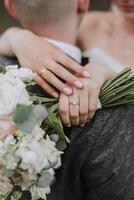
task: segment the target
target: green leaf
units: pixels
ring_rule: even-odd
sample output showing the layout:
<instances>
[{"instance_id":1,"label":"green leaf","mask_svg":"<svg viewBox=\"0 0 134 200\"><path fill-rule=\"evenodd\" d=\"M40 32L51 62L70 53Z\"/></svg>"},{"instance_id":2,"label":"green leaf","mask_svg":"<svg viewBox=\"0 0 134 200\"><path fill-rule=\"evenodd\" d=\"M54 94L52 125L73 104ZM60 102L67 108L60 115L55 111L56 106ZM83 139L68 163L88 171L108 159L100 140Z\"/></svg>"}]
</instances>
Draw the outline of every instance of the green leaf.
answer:
<instances>
[{"instance_id":1,"label":"green leaf","mask_svg":"<svg viewBox=\"0 0 134 200\"><path fill-rule=\"evenodd\" d=\"M22 192L18 191L14 191L11 197L11 200L21 200L22 194Z\"/></svg>"},{"instance_id":2,"label":"green leaf","mask_svg":"<svg viewBox=\"0 0 134 200\"><path fill-rule=\"evenodd\" d=\"M124 70L113 79L105 83L101 90L99 98L101 102L103 108L104 107L110 107L122 105L133 104L134 102L134 93L133 95L134 87L134 75L132 70L130 69L132 68L128 68Z\"/></svg>"},{"instance_id":3,"label":"green leaf","mask_svg":"<svg viewBox=\"0 0 134 200\"><path fill-rule=\"evenodd\" d=\"M35 127L37 117L36 119L34 112L33 107L32 105L28 106L22 105L19 104L19 106L18 104L14 113L14 118L13 118L17 128L26 133L31 133L34 127Z\"/></svg>"},{"instance_id":4,"label":"green leaf","mask_svg":"<svg viewBox=\"0 0 134 200\"><path fill-rule=\"evenodd\" d=\"M48 112L46 108L41 105L36 105L34 108L34 112L37 118L37 120L43 122L48 116Z\"/></svg>"},{"instance_id":5,"label":"green leaf","mask_svg":"<svg viewBox=\"0 0 134 200\"><path fill-rule=\"evenodd\" d=\"M6 73L6 67L0 64L0 73Z\"/></svg>"},{"instance_id":6,"label":"green leaf","mask_svg":"<svg viewBox=\"0 0 134 200\"><path fill-rule=\"evenodd\" d=\"M57 134L59 138L59 141L57 143L57 148L60 150L64 150L66 147L66 137L64 133L63 127L60 119L59 116L58 116L54 113L50 113L50 114L47 119L46 119L44 123L45 123L45 126L46 124L49 128L50 129L54 130L55 134Z\"/></svg>"},{"instance_id":7,"label":"green leaf","mask_svg":"<svg viewBox=\"0 0 134 200\"><path fill-rule=\"evenodd\" d=\"M38 96L39 95L29 92L30 97L32 101L36 104L41 104L47 107L51 107L52 106L58 102L58 100L54 98L50 98Z\"/></svg>"},{"instance_id":8,"label":"green leaf","mask_svg":"<svg viewBox=\"0 0 134 200\"><path fill-rule=\"evenodd\" d=\"M37 123L42 123L43 120L48 116L48 112L47 111L43 106L39 105L33 106L34 105L27 106L18 104L14 113L14 121L17 127L17 128L26 133L31 133Z\"/></svg>"},{"instance_id":9,"label":"green leaf","mask_svg":"<svg viewBox=\"0 0 134 200\"><path fill-rule=\"evenodd\" d=\"M9 198L8 198L11 194L13 190L13 185L9 183L10 184L7 184L5 188L2 189L1 187L2 191L0 191L0 200L9 200ZM3 189L4 189L4 190L3 191Z\"/></svg>"},{"instance_id":10,"label":"green leaf","mask_svg":"<svg viewBox=\"0 0 134 200\"><path fill-rule=\"evenodd\" d=\"M7 177L11 177L14 176L15 172L14 170L7 169L6 166L3 166L3 175Z\"/></svg>"},{"instance_id":11,"label":"green leaf","mask_svg":"<svg viewBox=\"0 0 134 200\"><path fill-rule=\"evenodd\" d=\"M13 118L15 123L18 124L16 123L21 123L25 121L26 121L26 120L30 114L32 111L33 113L33 109L32 105L26 106L28 105L24 105L18 104L16 107L14 114L14 117Z\"/></svg>"}]
</instances>

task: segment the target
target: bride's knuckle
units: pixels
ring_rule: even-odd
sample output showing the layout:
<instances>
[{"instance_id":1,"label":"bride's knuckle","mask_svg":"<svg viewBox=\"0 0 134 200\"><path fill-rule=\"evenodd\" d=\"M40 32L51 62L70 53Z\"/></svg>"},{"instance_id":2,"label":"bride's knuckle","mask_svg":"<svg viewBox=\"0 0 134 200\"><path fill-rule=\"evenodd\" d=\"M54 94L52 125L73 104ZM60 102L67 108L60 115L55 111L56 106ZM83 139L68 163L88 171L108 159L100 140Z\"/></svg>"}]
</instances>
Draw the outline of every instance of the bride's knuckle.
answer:
<instances>
[{"instance_id":1,"label":"bride's knuckle","mask_svg":"<svg viewBox=\"0 0 134 200\"><path fill-rule=\"evenodd\" d=\"M59 113L63 115L65 115L68 111L68 110L62 107L59 107Z\"/></svg>"},{"instance_id":2,"label":"bride's knuckle","mask_svg":"<svg viewBox=\"0 0 134 200\"><path fill-rule=\"evenodd\" d=\"M93 92L98 91L99 87L98 84L93 84L92 86L91 84L91 89Z\"/></svg>"},{"instance_id":3,"label":"bride's knuckle","mask_svg":"<svg viewBox=\"0 0 134 200\"><path fill-rule=\"evenodd\" d=\"M80 111L80 115L83 116L84 116L88 113L85 111Z\"/></svg>"},{"instance_id":4,"label":"bride's knuckle","mask_svg":"<svg viewBox=\"0 0 134 200\"><path fill-rule=\"evenodd\" d=\"M57 71L57 66L55 65L52 66L51 64L49 67L53 72L56 71Z\"/></svg>"},{"instance_id":5,"label":"bride's knuckle","mask_svg":"<svg viewBox=\"0 0 134 200\"><path fill-rule=\"evenodd\" d=\"M77 119L78 118L78 114L76 113L71 113L70 116L72 119Z\"/></svg>"},{"instance_id":6,"label":"bride's knuckle","mask_svg":"<svg viewBox=\"0 0 134 200\"><path fill-rule=\"evenodd\" d=\"M89 110L90 113L94 113L96 111L95 107L90 107Z\"/></svg>"},{"instance_id":7,"label":"bride's knuckle","mask_svg":"<svg viewBox=\"0 0 134 200\"><path fill-rule=\"evenodd\" d=\"M89 87L89 83L87 81L83 81L84 87L86 89L90 88Z\"/></svg>"}]
</instances>

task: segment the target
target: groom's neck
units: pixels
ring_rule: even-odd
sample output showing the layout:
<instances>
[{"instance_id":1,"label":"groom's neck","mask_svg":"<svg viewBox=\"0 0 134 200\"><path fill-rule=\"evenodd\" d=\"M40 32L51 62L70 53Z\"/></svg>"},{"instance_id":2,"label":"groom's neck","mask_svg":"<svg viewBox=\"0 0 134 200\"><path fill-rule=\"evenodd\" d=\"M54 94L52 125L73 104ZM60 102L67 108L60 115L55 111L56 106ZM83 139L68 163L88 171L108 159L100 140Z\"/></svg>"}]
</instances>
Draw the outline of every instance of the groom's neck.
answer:
<instances>
[{"instance_id":1,"label":"groom's neck","mask_svg":"<svg viewBox=\"0 0 134 200\"><path fill-rule=\"evenodd\" d=\"M68 43L74 45L75 45L76 41L76 39L78 28L78 23L75 23L75 20L74 23L73 23L71 19L69 22L62 25L63 24L59 25L55 25L53 24L46 26L46 25L43 27L38 26L40 25L28 27L26 25L24 26L27 30L28 29L37 35L41 37L45 37L57 40Z\"/></svg>"}]
</instances>

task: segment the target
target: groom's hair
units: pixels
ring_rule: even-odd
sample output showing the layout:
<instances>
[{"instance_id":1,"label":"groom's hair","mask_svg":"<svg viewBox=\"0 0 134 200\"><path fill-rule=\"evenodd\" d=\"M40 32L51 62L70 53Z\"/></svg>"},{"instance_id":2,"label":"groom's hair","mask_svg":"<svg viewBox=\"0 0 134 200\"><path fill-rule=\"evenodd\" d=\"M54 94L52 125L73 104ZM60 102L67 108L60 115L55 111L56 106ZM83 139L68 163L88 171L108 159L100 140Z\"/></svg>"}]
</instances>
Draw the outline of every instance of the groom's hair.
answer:
<instances>
[{"instance_id":1,"label":"groom's hair","mask_svg":"<svg viewBox=\"0 0 134 200\"><path fill-rule=\"evenodd\" d=\"M28 22L33 24L39 22L37 23L43 24L41 23L47 24L59 22L66 19L71 13L74 5L74 0L13 0L13 4L16 11L16 13L19 19L24 22Z\"/></svg>"}]
</instances>

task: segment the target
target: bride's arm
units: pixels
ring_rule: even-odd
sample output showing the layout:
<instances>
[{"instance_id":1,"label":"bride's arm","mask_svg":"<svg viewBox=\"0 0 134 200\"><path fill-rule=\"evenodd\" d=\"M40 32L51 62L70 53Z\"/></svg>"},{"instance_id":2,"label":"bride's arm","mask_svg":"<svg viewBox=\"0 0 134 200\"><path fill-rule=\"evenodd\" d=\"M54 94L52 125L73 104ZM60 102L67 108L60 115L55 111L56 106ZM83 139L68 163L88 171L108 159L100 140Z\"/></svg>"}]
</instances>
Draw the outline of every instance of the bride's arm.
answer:
<instances>
[{"instance_id":1,"label":"bride's arm","mask_svg":"<svg viewBox=\"0 0 134 200\"><path fill-rule=\"evenodd\" d=\"M72 95L72 89L65 84L61 79L74 86L78 88L83 87L83 83L79 80L79 78L73 74L76 73L83 77L89 77L89 72L85 71L83 67L69 57L57 47L53 45L39 37L33 34L32 32L18 28L10 28L1 36L0 41L0 55L14 56L15 55L18 59L22 67L26 67L32 69L32 71L37 73L37 77L36 81L41 87L51 95L58 98L58 94L56 89L61 92L65 93L67 95ZM68 69L69 69L75 73L71 73ZM42 70L44 73L41 75Z\"/></svg>"},{"instance_id":2,"label":"bride's arm","mask_svg":"<svg viewBox=\"0 0 134 200\"><path fill-rule=\"evenodd\" d=\"M11 28L4 32L5 33L1 35L0 40L0 55L7 56L11 56L11 57L15 56L15 53L12 47L11 40L11 35L14 36L14 34L18 33L21 29L16 27L12 28Z\"/></svg>"}]
</instances>

